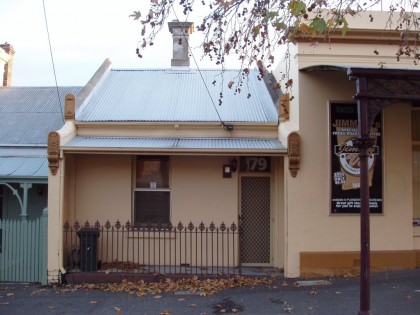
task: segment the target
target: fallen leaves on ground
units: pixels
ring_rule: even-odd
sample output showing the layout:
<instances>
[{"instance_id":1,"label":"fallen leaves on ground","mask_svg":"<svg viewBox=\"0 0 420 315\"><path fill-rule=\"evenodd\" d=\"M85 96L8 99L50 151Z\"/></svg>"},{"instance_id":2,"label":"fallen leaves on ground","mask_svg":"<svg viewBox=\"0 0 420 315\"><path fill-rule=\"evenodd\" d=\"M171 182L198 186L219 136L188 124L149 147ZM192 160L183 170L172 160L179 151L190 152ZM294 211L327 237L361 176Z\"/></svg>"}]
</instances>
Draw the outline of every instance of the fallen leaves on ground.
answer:
<instances>
[{"instance_id":1,"label":"fallen leaves on ground","mask_svg":"<svg viewBox=\"0 0 420 315\"><path fill-rule=\"evenodd\" d=\"M133 294L135 294L140 297L150 294L155 296L155 298L161 298L160 293L171 293L179 291L186 291L193 294L197 294L201 296L206 296L215 294L225 289L241 287L252 287L261 284L271 284L274 280L266 278L256 278L240 276L233 277L208 279L200 279L196 277L180 279L175 280L167 277L164 281L148 283L143 280L136 282L132 282L124 280L120 283L92 284L75 285L74 289L97 290L101 290L111 292L123 292Z\"/></svg>"},{"instance_id":2,"label":"fallen leaves on ground","mask_svg":"<svg viewBox=\"0 0 420 315\"><path fill-rule=\"evenodd\" d=\"M317 295L318 293L316 289L314 288L308 293L311 295Z\"/></svg>"},{"instance_id":3,"label":"fallen leaves on ground","mask_svg":"<svg viewBox=\"0 0 420 315\"><path fill-rule=\"evenodd\" d=\"M39 295L41 292L45 292L47 290L44 288L42 289L40 289L32 291L31 296Z\"/></svg>"}]
</instances>

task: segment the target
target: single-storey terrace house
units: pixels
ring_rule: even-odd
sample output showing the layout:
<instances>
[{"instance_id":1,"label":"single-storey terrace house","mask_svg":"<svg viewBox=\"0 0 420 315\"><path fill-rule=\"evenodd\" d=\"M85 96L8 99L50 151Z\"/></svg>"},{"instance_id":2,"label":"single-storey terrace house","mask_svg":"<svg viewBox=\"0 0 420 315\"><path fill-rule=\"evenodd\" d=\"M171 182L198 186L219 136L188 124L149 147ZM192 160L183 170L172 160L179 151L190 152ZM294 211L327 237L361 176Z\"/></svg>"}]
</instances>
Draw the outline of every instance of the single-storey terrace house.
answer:
<instances>
[{"instance_id":1,"label":"single-storey terrace house","mask_svg":"<svg viewBox=\"0 0 420 315\"><path fill-rule=\"evenodd\" d=\"M177 36L187 36L192 23L171 22L169 26L174 36L174 55L171 68L154 70L112 69L110 60L106 61L78 97L68 96L66 103L66 124L49 135L49 157L50 165L49 188L49 273L52 280L58 273L83 269L94 270L114 266L130 263L140 268L151 263L163 266L206 267L206 273L214 266L212 273L219 273L218 266L245 264L271 265L273 259L279 265L282 260L282 235L277 233L273 238L273 226L281 226L283 214L278 191L282 191L283 156L288 152L278 138L279 111L278 106L279 93L266 80L258 80L256 70L244 79L243 93L236 94L226 87L227 82L242 74L237 70L197 70L189 68L188 48L185 40L178 44ZM88 257L83 240L70 231L74 226L79 235L87 220L90 227L101 227L95 257ZM238 235L239 215L242 231L241 255L238 254ZM192 230L202 235L185 241L184 236ZM110 237L124 230L129 234L118 234L119 240L112 243ZM207 242L203 235L207 228L209 233ZM214 246L213 250L204 250L205 246ZM226 90L221 98L221 88ZM222 238L230 243L220 243Z\"/></svg>"}]
</instances>

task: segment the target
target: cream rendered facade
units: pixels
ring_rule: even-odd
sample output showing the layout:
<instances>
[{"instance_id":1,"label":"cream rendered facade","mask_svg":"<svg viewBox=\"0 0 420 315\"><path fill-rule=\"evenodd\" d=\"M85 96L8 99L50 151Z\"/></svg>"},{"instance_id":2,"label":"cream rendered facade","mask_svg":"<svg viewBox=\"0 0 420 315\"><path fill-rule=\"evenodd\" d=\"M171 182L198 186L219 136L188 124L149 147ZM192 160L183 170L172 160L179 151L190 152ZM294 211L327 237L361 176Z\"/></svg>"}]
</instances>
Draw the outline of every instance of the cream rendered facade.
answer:
<instances>
[{"instance_id":1,"label":"cream rendered facade","mask_svg":"<svg viewBox=\"0 0 420 315\"><path fill-rule=\"evenodd\" d=\"M49 216L49 280L56 279L59 268L63 273L63 232L56 226L63 226L65 221L73 222L78 219L82 225L85 219L92 223L98 220L114 222L118 220L123 222L132 220L132 198L135 158L140 153L130 152L90 152L86 154L74 154L63 151L57 175L49 176L49 209L53 208ZM192 222L196 224L203 222L209 225L212 221L216 224L238 222L240 202L239 184L241 173L235 172L231 178L222 178L222 165L236 156L223 156L219 154L193 155L184 153L170 156L171 218L172 224ZM283 201L282 188L283 168L283 157L272 157L272 172L268 175L271 179L271 265L283 268ZM61 139L67 138L65 132L75 130L74 122L66 122L66 126L59 131Z\"/></svg>"},{"instance_id":2,"label":"cream rendered facade","mask_svg":"<svg viewBox=\"0 0 420 315\"><path fill-rule=\"evenodd\" d=\"M70 97L66 104L67 119L63 128L51 134L56 135L59 143L58 165L55 176L50 169L49 177L48 266L49 281L57 281L58 272L65 273L64 256L69 254L63 250L63 226L66 221L73 222L77 220L83 225L87 220L93 225L97 219L103 225L107 219L111 222L119 220L124 224L127 220L133 223L133 190L135 186L136 156L161 155L169 156L169 183L171 198L171 223L175 225L179 222L187 224L191 221L196 225L203 222L207 225L213 222L218 225L223 222L229 225L233 222L238 223L241 199L240 182L242 176L258 177L263 176L270 178L270 226L266 226L270 231L270 265L283 269L284 237L283 187L284 157L286 150L262 153L258 150L188 149L176 151L169 149L112 149L96 147L78 148L65 146L69 141L78 136L113 137L120 137L225 138L232 138L277 139L278 131L278 124L257 124L243 123L235 125L234 130L228 131L216 123L157 123L147 122L139 123L115 122L111 123L81 122L74 119L74 97ZM271 172L262 174L252 174L235 171L229 179L222 176L222 166L233 159L239 160L241 156L254 156L263 154L271 159Z\"/></svg>"},{"instance_id":3,"label":"cream rendered facade","mask_svg":"<svg viewBox=\"0 0 420 315\"><path fill-rule=\"evenodd\" d=\"M352 102L356 91L355 81L350 81L345 71L307 71L312 68L341 67L345 70L350 67L418 69L411 59L396 60L396 52L400 34L396 31L384 31L388 16L388 12L367 12L349 20L349 30L345 38L339 34L331 36L330 42L320 39L298 41L297 45L290 45L290 68L286 70L283 63L276 70L275 77L280 71L288 71L294 83L291 93L295 97L290 103L290 119L279 124L279 139L284 142L290 132L295 131L301 135L302 153L299 173L295 179L285 172L285 225L286 229L284 263L286 276L291 277L302 276L340 274L359 271L360 261L358 253L360 249L360 217L356 214L332 214L330 209L331 193L330 180L331 176L329 130L329 102ZM419 267L420 237L420 227L414 227L412 222L413 212L411 120L411 103L389 105L383 112L383 213L371 215L371 250L372 270ZM370 22L370 14L374 17L374 22Z\"/></svg>"}]
</instances>

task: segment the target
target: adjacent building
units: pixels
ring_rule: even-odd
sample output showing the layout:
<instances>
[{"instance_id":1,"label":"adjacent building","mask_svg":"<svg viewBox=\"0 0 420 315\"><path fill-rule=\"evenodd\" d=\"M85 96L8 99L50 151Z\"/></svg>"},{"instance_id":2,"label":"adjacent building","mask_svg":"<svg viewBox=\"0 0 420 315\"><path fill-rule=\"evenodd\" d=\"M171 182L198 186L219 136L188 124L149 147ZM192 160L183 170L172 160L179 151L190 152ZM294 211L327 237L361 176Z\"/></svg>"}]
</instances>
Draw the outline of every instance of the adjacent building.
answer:
<instances>
[{"instance_id":1,"label":"adjacent building","mask_svg":"<svg viewBox=\"0 0 420 315\"><path fill-rule=\"evenodd\" d=\"M78 94L80 87L17 87L11 86L12 71L12 62L14 50L10 44L0 45L0 59L1 67L5 71L0 73L4 84L0 88L0 281L42 281L38 278L37 263L47 258L42 257L40 245L35 245L35 241L40 241L38 237L43 231L39 224L30 222L39 221L42 215L47 216L48 186L47 140L49 131L61 128L64 122L63 111L60 105L60 98L68 93Z\"/></svg>"}]
</instances>

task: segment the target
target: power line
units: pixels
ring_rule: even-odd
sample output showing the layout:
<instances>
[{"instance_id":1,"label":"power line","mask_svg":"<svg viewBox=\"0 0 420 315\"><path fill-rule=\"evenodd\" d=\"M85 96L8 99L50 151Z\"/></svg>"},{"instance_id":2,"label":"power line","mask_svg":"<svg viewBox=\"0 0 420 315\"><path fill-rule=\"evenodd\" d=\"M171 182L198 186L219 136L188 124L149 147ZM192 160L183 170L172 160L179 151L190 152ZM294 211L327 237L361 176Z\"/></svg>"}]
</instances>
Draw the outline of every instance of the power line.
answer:
<instances>
[{"instance_id":1,"label":"power line","mask_svg":"<svg viewBox=\"0 0 420 315\"><path fill-rule=\"evenodd\" d=\"M212 97L209 89L201 71L199 67L195 57L184 32L182 32L184 39L187 43L188 49L193 59L199 73L208 95L211 101L215 111L223 128L228 128L222 119L215 103ZM173 6L173 2L171 2L171 7L176 19L180 26L180 22ZM186 23L189 14L186 17Z\"/></svg>"},{"instance_id":2,"label":"power line","mask_svg":"<svg viewBox=\"0 0 420 315\"><path fill-rule=\"evenodd\" d=\"M44 16L46 27L48 39L50 52L50 56L51 58L54 76L55 80L55 84L58 98L61 112L63 121L63 123L65 123L63 110L61 100L61 98L58 86L56 73L55 66L52 49L50 38L49 30L48 25L46 11L45 5L45 1L43 0L43 4Z\"/></svg>"}]
</instances>

